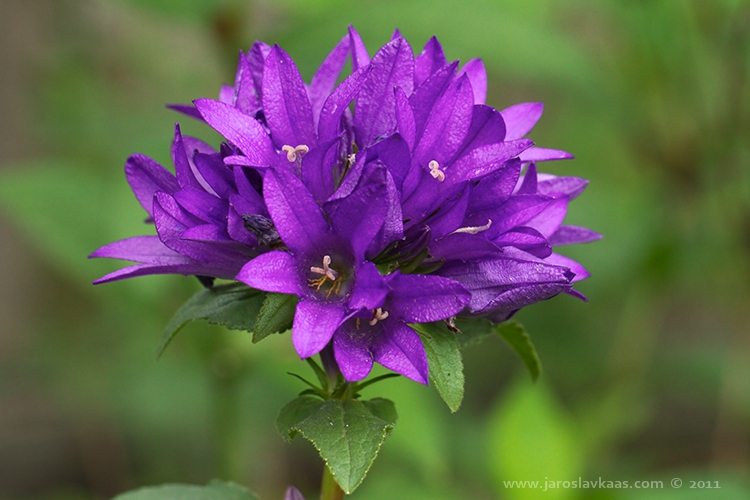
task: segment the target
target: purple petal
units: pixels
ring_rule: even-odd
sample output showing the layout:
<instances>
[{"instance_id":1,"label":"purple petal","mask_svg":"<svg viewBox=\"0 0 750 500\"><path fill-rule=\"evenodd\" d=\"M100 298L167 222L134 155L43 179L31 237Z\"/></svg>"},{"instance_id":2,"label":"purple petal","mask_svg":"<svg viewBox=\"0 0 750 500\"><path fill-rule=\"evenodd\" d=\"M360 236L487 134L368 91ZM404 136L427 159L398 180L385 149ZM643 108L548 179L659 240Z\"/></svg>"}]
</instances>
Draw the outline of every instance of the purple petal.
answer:
<instances>
[{"instance_id":1,"label":"purple petal","mask_svg":"<svg viewBox=\"0 0 750 500\"><path fill-rule=\"evenodd\" d=\"M239 209L247 211L242 213L252 213L267 214L265 204L260 194L250 182L245 171L242 167L234 167L234 181L239 195L230 195L229 201ZM241 197L244 202L237 202L236 196ZM237 204L242 203L242 205Z\"/></svg>"},{"instance_id":2,"label":"purple petal","mask_svg":"<svg viewBox=\"0 0 750 500\"><path fill-rule=\"evenodd\" d=\"M297 68L290 56L279 47L275 45L266 59L263 74L263 81L262 104L267 123L271 131L271 136L277 149L281 149L285 145L296 146L305 145L312 149L317 143L313 121L312 108L304 84Z\"/></svg>"},{"instance_id":3,"label":"purple petal","mask_svg":"<svg viewBox=\"0 0 750 500\"><path fill-rule=\"evenodd\" d=\"M414 80L414 87L418 87L433 74L446 64L446 59L442 48L437 38L433 36L427 43L422 51L415 59Z\"/></svg>"},{"instance_id":4,"label":"purple petal","mask_svg":"<svg viewBox=\"0 0 750 500\"><path fill-rule=\"evenodd\" d=\"M470 80L474 95L474 104L485 104L487 93L487 74L483 63L481 59L472 59L465 64L463 68L459 72L459 76L466 74Z\"/></svg>"},{"instance_id":5,"label":"purple petal","mask_svg":"<svg viewBox=\"0 0 750 500\"><path fill-rule=\"evenodd\" d=\"M179 230L183 232L186 227L203 223L202 219L194 215L181 206L172 195L162 192L157 192L154 198L153 206L159 205L160 209L163 211L183 228ZM200 192L197 190L193 190L191 191ZM153 211L157 211L155 207Z\"/></svg>"},{"instance_id":6,"label":"purple petal","mask_svg":"<svg viewBox=\"0 0 750 500\"><path fill-rule=\"evenodd\" d=\"M525 162L531 162L560 160L573 159L573 155L567 152L560 150L532 147L520 154L520 159Z\"/></svg>"},{"instance_id":7,"label":"purple petal","mask_svg":"<svg viewBox=\"0 0 750 500\"><path fill-rule=\"evenodd\" d=\"M461 224L465 217L469 199L467 189L463 189L453 197L441 203L439 212L425 221L429 226L432 232L433 238L439 238L448 234L460 228Z\"/></svg>"},{"instance_id":8,"label":"purple petal","mask_svg":"<svg viewBox=\"0 0 750 500\"><path fill-rule=\"evenodd\" d=\"M258 97L262 95L262 78L265 61L271 50L271 47L265 43L258 41L256 41L248 52L246 56L251 73L253 81L255 93Z\"/></svg>"},{"instance_id":9,"label":"purple petal","mask_svg":"<svg viewBox=\"0 0 750 500\"><path fill-rule=\"evenodd\" d=\"M203 221L220 225L226 221L226 201L219 198L204 191L191 188L187 188L176 192L173 196L176 201L188 212Z\"/></svg>"},{"instance_id":10,"label":"purple petal","mask_svg":"<svg viewBox=\"0 0 750 500\"><path fill-rule=\"evenodd\" d=\"M524 224L529 227L533 228L540 232L546 238L551 237L561 226L567 212L568 198L558 198L553 201L538 215Z\"/></svg>"},{"instance_id":11,"label":"purple petal","mask_svg":"<svg viewBox=\"0 0 750 500\"><path fill-rule=\"evenodd\" d=\"M350 49L350 38L347 33L338 43L327 56L312 78L308 93L312 109L314 122L317 127L318 118L326 100L333 90L339 75L348 57Z\"/></svg>"},{"instance_id":12,"label":"purple petal","mask_svg":"<svg viewBox=\"0 0 750 500\"><path fill-rule=\"evenodd\" d=\"M412 93L414 64L413 55L411 48L404 38L397 38L382 47L374 57L372 61L373 68L358 97L355 105L354 126L357 143L363 147L373 144L379 135L392 133L396 124L394 87L401 87L408 94Z\"/></svg>"},{"instance_id":13,"label":"purple petal","mask_svg":"<svg viewBox=\"0 0 750 500\"><path fill-rule=\"evenodd\" d=\"M545 258L545 262L555 265L566 267L576 274L575 275L570 282L577 282L590 277L590 273L579 263L569 258L553 252L549 257Z\"/></svg>"},{"instance_id":14,"label":"purple petal","mask_svg":"<svg viewBox=\"0 0 750 500\"><path fill-rule=\"evenodd\" d=\"M233 107L218 101L207 99L197 99L194 103L206 121L210 125L241 150L253 165L265 166L274 164L278 156L263 126L256 120Z\"/></svg>"},{"instance_id":15,"label":"purple petal","mask_svg":"<svg viewBox=\"0 0 750 500\"><path fill-rule=\"evenodd\" d=\"M285 492L284 500L305 500L301 492L297 488L293 486L289 486Z\"/></svg>"},{"instance_id":16,"label":"purple petal","mask_svg":"<svg viewBox=\"0 0 750 500\"><path fill-rule=\"evenodd\" d=\"M488 213L506 201L510 196L517 182L519 176L521 165L520 161L514 160L508 162L500 169L487 176L483 177L470 193L469 207L467 209L468 217L472 222L465 225L473 226L481 226L487 223L489 217ZM473 218L471 214L477 214Z\"/></svg>"},{"instance_id":17,"label":"purple petal","mask_svg":"<svg viewBox=\"0 0 750 500\"><path fill-rule=\"evenodd\" d=\"M153 217L152 205L154 196L157 191L161 191L169 193L175 193L180 187L174 175L154 160L144 155L138 154L130 156L126 162L125 167L125 175L130 186L138 201L148 214Z\"/></svg>"},{"instance_id":18,"label":"purple petal","mask_svg":"<svg viewBox=\"0 0 750 500\"><path fill-rule=\"evenodd\" d=\"M445 66L435 73L429 78L411 94L410 88L405 88L404 91L409 97L409 101L414 115L417 140L419 139L423 130L428 117L438 99L440 98L454 79L458 63L454 62Z\"/></svg>"},{"instance_id":19,"label":"purple petal","mask_svg":"<svg viewBox=\"0 0 750 500\"><path fill-rule=\"evenodd\" d=\"M499 112L491 107L483 105L474 105L472 109L472 116L471 123L467 132L463 143L457 152L455 157L451 163L455 161L468 152L480 147L502 142L505 137L505 124Z\"/></svg>"},{"instance_id":20,"label":"purple petal","mask_svg":"<svg viewBox=\"0 0 750 500\"><path fill-rule=\"evenodd\" d=\"M425 168L431 160L435 160L441 165L445 165L454 155L463 141L472 119L473 93L467 76L462 76L451 84L435 105L426 122L424 130L420 137L414 150L413 159L413 165L421 165Z\"/></svg>"},{"instance_id":21,"label":"purple petal","mask_svg":"<svg viewBox=\"0 0 750 500\"><path fill-rule=\"evenodd\" d=\"M540 213L549 205L552 200L548 197L536 195L514 195L499 207L494 210L490 210L480 215L476 213L472 214L472 217L467 217L467 223L470 225L481 225L482 221L489 219L493 219L493 224L484 235L488 238L491 239L517 226L526 225L527 222Z\"/></svg>"},{"instance_id":22,"label":"purple petal","mask_svg":"<svg viewBox=\"0 0 750 500\"><path fill-rule=\"evenodd\" d=\"M441 275L459 282L471 291L471 300L468 305L472 312L484 311L495 308L511 311L553 296L570 287L570 274L567 268L547 264L527 254L529 260L505 257L478 261L453 262L445 265L439 271Z\"/></svg>"},{"instance_id":23,"label":"purple petal","mask_svg":"<svg viewBox=\"0 0 750 500\"><path fill-rule=\"evenodd\" d=\"M517 156L524 150L533 145L533 142L527 139L508 141L484 146L474 149L461 157L450 166L445 176L453 182L459 182L472 179L486 175L493 172L504 165L507 161Z\"/></svg>"},{"instance_id":24,"label":"purple petal","mask_svg":"<svg viewBox=\"0 0 750 500\"><path fill-rule=\"evenodd\" d=\"M331 235L331 231L319 207L309 191L302 182L291 172L286 169L273 169L268 171L264 179L264 196L269 212L279 234L286 245L292 252L303 254L316 249Z\"/></svg>"},{"instance_id":25,"label":"purple petal","mask_svg":"<svg viewBox=\"0 0 750 500\"><path fill-rule=\"evenodd\" d=\"M397 127L399 134L406 140L409 150L413 149L416 136L416 127L414 115L405 92L399 87L395 89Z\"/></svg>"},{"instance_id":26,"label":"purple petal","mask_svg":"<svg viewBox=\"0 0 750 500\"><path fill-rule=\"evenodd\" d=\"M554 197L568 197L569 201L580 195L588 184L588 180L575 177L558 177L547 174L540 174L538 177L538 193Z\"/></svg>"},{"instance_id":27,"label":"purple petal","mask_svg":"<svg viewBox=\"0 0 750 500\"><path fill-rule=\"evenodd\" d=\"M233 180L233 173L231 167L225 165L219 154L204 154L196 152L193 157L193 161L199 173L211 189L210 191L223 199L227 199L231 195L236 193Z\"/></svg>"},{"instance_id":28,"label":"purple petal","mask_svg":"<svg viewBox=\"0 0 750 500\"><path fill-rule=\"evenodd\" d=\"M316 201L321 202L325 200L333 193L334 187L334 177L332 171L332 167L336 159L337 147L340 141L340 138L335 138L321 144L307 153L302 159L301 172L302 181L308 188Z\"/></svg>"},{"instance_id":29,"label":"purple petal","mask_svg":"<svg viewBox=\"0 0 750 500\"><path fill-rule=\"evenodd\" d=\"M557 231L548 238L549 242L552 246L573 244L593 242L602 238L602 235L587 228L569 225L562 225Z\"/></svg>"},{"instance_id":30,"label":"purple petal","mask_svg":"<svg viewBox=\"0 0 750 500\"><path fill-rule=\"evenodd\" d=\"M236 245L237 243L229 237L228 233L223 229L213 224L202 224L204 225L194 226L182 233L181 238L186 240L207 242L219 244L225 244Z\"/></svg>"},{"instance_id":31,"label":"purple petal","mask_svg":"<svg viewBox=\"0 0 750 500\"><path fill-rule=\"evenodd\" d=\"M178 183L183 188L191 187L198 189L203 189L203 185L199 182L189 161L180 129L179 124L175 124L175 130L171 150L172 159L175 166L175 170Z\"/></svg>"},{"instance_id":32,"label":"purple petal","mask_svg":"<svg viewBox=\"0 0 750 500\"><path fill-rule=\"evenodd\" d=\"M397 188L401 189L405 178L409 171L411 163L411 157L407 141L399 134L395 134L379 142L367 150L366 163L377 162L385 166L391 175Z\"/></svg>"},{"instance_id":33,"label":"purple petal","mask_svg":"<svg viewBox=\"0 0 750 500\"><path fill-rule=\"evenodd\" d=\"M547 258L551 253L551 249L549 244L543 235L538 231L530 227L520 226L499 236L498 238L494 239L494 243L499 247L512 246L529 253L539 258Z\"/></svg>"},{"instance_id":34,"label":"purple petal","mask_svg":"<svg viewBox=\"0 0 750 500\"><path fill-rule=\"evenodd\" d=\"M196 119L201 121L205 121L194 105L176 104L169 104L164 106L185 115Z\"/></svg>"},{"instance_id":35,"label":"purple petal","mask_svg":"<svg viewBox=\"0 0 750 500\"><path fill-rule=\"evenodd\" d=\"M297 266L296 260L289 253L282 251L272 251L260 255L246 263L236 276L236 279L254 288L264 291L300 295L306 287L304 283L301 283L302 278Z\"/></svg>"},{"instance_id":36,"label":"purple petal","mask_svg":"<svg viewBox=\"0 0 750 500\"><path fill-rule=\"evenodd\" d=\"M176 202L170 196L163 193L158 193L154 202L154 220L160 240L169 248L202 264L204 268L212 269L211 273L207 275L229 279L233 278L247 260L250 253L245 249L241 252L236 248L202 242L192 241L183 239L182 235L188 228L173 215L184 218L185 214L180 213L180 209Z\"/></svg>"},{"instance_id":37,"label":"purple petal","mask_svg":"<svg viewBox=\"0 0 750 500\"><path fill-rule=\"evenodd\" d=\"M298 303L294 320L292 335L293 344L300 358L306 358L318 353L326 346L344 319L344 307L338 303L319 302L313 299L303 299Z\"/></svg>"},{"instance_id":38,"label":"purple petal","mask_svg":"<svg viewBox=\"0 0 750 500\"><path fill-rule=\"evenodd\" d=\"M350 311L367 310L371 310L382 306L388 292L389 288L384 277L379 272L374 264L370 262L364 262L357 267L354 286L353 287L348 302L348 307Z\"/></svg>"},{"instance_id":39,"label":"purple petal","mask_svg":"<svg viewBox=\"0 0 750 500\"><path fill-rule=\"evenodd\" d=\"M389 298L390 315L409 323L420 323L436 321L450 317L461 311L469 302L470 294L463 286L455 281L438 276L411 274L393 274L390 283L392 292Z\"/></svg>"},{"instance_id":40,"label":"purple petal","mask_svg":"<svg viewBox=\"0 0 750 500\"><path fill-rule=\"evenodd\" d=\"M356 328L355 320L349 320L337 329L333 337L333 343L335 359L345 379L350 382L364 379L371 371L373 364L373 357L370 351L370 342L374 333L372 327L366 324L360 325L360 329Z\"/></svg>"},{"instance_id":41,"label":"purple petal","mask_svg":"<svg viewBox=\"0 0 750 500\"><path fill-rule=\"evenodd\" d=\"M98 249L89 256L89 258L112 258L143 263L163 265L185 263L187 258L165 246L156 235L150 235L146 236L137 236L113 242L106 245Z\"/></svg>"},{"instance_id":42,"label":"purple petal","mask_svg":"<svg viewBox=\"0 0 750 500\"><path fill-rule=\"evenodd\" d=\"M504 120L506 125L506 140L513 140L521 138L528 134L540 118L543 112L543 103L538 102L536 103L524 103L515 105L501 111Z\"/></svg>"},{"instance_id":43,"label":"purple petal","mask_svg":"<svg viewBox=\"0 0 750 500\"><path fill-rule=\"evenodd\" d=\"M188 275L209 276L227 279L232 279L233 270L210 265L198 263L187 257L183 257L185 263L181 264L160 265L148 264L139 264L126 267L108 274L94 281L93 285L116 281L129 278L158 274L177 274Z\"/></svg>"},{"instance_id":44,"label":"purple petal","mask_svg":"<svg viewBox=\"0 0 750 500\"><path fill-rule=\"evenodd\" d=\"M381 230L371 243L365 256L372 259L377 255L390 243L404 238L404 228L400 194L390 172L386 171L387 179L387 200L388 208L383 226Z\"/></svg>"},{"instance_id":45,"label":"purple petal","mask_svg":"<svg viewBox=\"0 0 750 500\"><path fill-rule=\"evenodd\" d=\"M245 228L245 222L241 215L248 213L255 213L253 212L244 212L240 213L235 206L230 205L227 218L227 232L233 240L254 248L259 243L256 236Z\"/></svg>"},{"instance_id":46,"label":"purple petal","mask_svg":"<svg viewBox=\"0 0 750 500\"><path fill-rule=\"evenodd\" d=\"M360 69L347 77L325 101L325 104L321 103L320 118L318 125L319 138L321 142L330 140L338 136L342 115L348 108L349 103L352 101L359 91L370 72L371 68L369 66Z\"/></svg>"},{"instance_id":47,"label":"purple petal","mask_svg":"<svg viewBox=\"0 0 750 500\"><path fill-rule=\"evenodd\" d=\"M234 105L234 87L226 85L222 85L220 89L219 96L218 100L222 102L230 105Z\"/></svg>"},{"instance_id":48,"label":"purple petal","mask_svg":"<svg viewBox=\"0 0 750 500\"><path fill-rule=\"evenodd\" d=\"M375 338L372 349L375 361L397 373L423 384L428 385L428 364L426 354L419 335L409 327L397 321L386 320L382 330L388 330Z\"/></svg>"},{"instance_id":49,"label":"purple petal","mask_svg":"<svg viewBox=\"0 0 750 500\"><path fill-rule=\"evenodd\" d=\"M360 36L353 26L349 25L348 30L352 59L352 71L356 71L361 68L367 66L370 62L370 58Z\"/></svg>"},{"instance_id":50,"label":"purple petal","mask_svg":"<svg viewBox=\"0 0 750 500\"><path fill-rule=\"evenodd\" d=\"M520 178L518 184L519 184L518 188L515 192L515 194L537 194L537 170L535 164L531 163L528 167L525 174Z\"/></svg>"},{"instance_id":51,"label":"purple petal","mask_svg":"<svg viewBox=\"0 0 750 500\"><path fill-rule=\"evenodd\" d=\"M240 50L238 63L233 90L231 104L241 111L250 115L254 115L260 107L259 99L256 92L251 68L247 57Z\"/></svg>"},{"instance_id":52,"label":"purple petal","mask_svg":"<svg viewBox=\"0 0 750 500\"><path fill-rule=\"evenodd\" d=\"M353 193L343 199L332 213L328 213L334 233L351 242L352 249L355 259L359 260L364 258L365 251L382 227L388 210L387 197L386 172L385 168L373 166L366 169L358 186Z\"/></svg>"},{"instance_id":53,"label":"purple petal","mask_svg":"<svg viewBox=\"0 0 750 500\"><path fill-rule=\"evenodd\" d=\"M437 240L430 245L430 254L437 260L443 259L447 261L456 259L463 260L474 260L486 257L492 254L497 254L499 250L498 246L486 239L481 235L464 233L453 233Z\"/></svg>"}]
</instances>

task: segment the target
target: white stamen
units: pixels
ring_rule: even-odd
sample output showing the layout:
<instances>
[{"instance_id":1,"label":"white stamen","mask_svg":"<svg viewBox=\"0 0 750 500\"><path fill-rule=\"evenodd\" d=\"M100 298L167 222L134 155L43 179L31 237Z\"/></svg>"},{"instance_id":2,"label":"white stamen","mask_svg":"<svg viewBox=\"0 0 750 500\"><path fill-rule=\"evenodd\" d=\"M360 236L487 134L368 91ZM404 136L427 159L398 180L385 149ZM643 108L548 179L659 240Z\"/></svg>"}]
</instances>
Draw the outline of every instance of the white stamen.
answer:
<instances>
[{"instance_id":1,"label":"white stamen","mask_svg":"<svg viewBox=\"0 0 750 500\"><path fill-rule=\"evenodd\" d=\"M348 155L347 159L349 163L353 165L355 163L356 159L356 153L355 153Z\"/></svg>"},{"instance_id":2,"label":"white stamen","mask_svg":"<svg viewBox=\"0 0 750 500\"><path fill-rule=\"evenodd\" d=\"M386 319L389 315L388 311L383 311L382 308L378 308L372 311L373 318L369 321L369 325L372 326L376 325L378 321L381 321Z\"/></svg>"},{"instance_id":3,"label":"white stamen","mask_svg":"<svg viewBox=\"0 0 750 500\"><path fill-rule=\"evenodd\" d=\"M445 173L441 170L439 165L437 161L433 160L429 162L428 166L430 170L430 174L441 183L445 180Z\"/></svg>"},{"instance_id":4,"label":"white stamen","mask_svg":"<svg viewBox=\"0 0 750 500\"><path fill-rule=\"evenodd\" d=\"M317 274L324 275L332 281L335 281L337 277L337 273L332 269L329 266L332 260L330 256L326 255L323 259L323 268L316 267L314 266L310 268L310 271Z\"/></svg>"},{"instance_id":5,"label":"white stamen","mask_svg":"<svg viewBox=\"0 0 750 500\"><path fill-rule=\"evenodd\" d=\"M488 219L488 223L482 226L470 227L466 227L460 228L454 231L450 234L457 233L461 233L476 234L483 231L489 229L492 223L492 219Z\"/></svg>"},{"instance_id":6,"label":"white stamen","mask_svg":"<svg viewBox=\"0 0 750 500\"><path fill-rule=\"evenodd\" d=\"M288 145L284 145L281 150L287 154L287 158L289 162L295 162L301 159L305 154L309 152L309 147L303 144L295 147Z\"/></svg>"}]
</instances>

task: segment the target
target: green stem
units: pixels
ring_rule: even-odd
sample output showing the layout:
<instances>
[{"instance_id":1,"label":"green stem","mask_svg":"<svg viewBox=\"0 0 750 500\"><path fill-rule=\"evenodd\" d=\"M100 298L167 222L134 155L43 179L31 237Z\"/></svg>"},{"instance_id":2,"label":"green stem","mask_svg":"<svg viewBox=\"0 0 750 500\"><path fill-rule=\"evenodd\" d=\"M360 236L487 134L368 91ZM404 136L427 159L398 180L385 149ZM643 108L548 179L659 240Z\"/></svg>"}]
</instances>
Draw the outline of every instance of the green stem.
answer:
<instances>
[{"instance_id":1,"label":"green stem","mask_svg":"<svg viewBox=\"0 0 750 500\"><path fill-rule=\"evenodd\" d=\"M345 495L344 491L340 487L334 478L328 466L326 464L325 466L322 479L320 500L342 500Z\"/></svg>"}]
</instances>

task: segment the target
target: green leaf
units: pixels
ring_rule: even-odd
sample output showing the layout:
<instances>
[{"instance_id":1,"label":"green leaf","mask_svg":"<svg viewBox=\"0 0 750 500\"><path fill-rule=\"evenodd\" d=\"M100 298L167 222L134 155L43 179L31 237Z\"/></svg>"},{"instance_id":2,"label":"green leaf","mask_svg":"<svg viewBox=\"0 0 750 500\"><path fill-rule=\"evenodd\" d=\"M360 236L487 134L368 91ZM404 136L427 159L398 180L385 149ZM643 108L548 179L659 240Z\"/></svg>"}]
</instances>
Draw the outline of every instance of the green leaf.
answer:
<instances>
[{"instance_id":1,"label":"green leaf","mask_svg":"<svg viewBox=\"0 0 750 500\"><path fill-rule=\"evenodd\" d=\"M217 481L213 481L208 486L200 486L180 484L168 484L138 489L118 495L114 500L260 500L257 495L243 487L236 484Z\"/></svg>"},{"instance_id":2,"label":"green leaf","mask_svg":"<svg viewBox=\"0 0 750 500\"><path fill-rule=\"evenodd\" d=\"M393 429L397 417L394 405L391 401L379 398L364 402L353 400L332 400L322 401L311 396L301 396L291 402L282 409L277 420L277 428L284 438L289 440L299 433L312 442L331 471L336 481L347 494L353 492L363 480L378 453L383 442Z\"/></svg>"},{"instance_id":3,"label":"green leaf","mask_svg":"<svg viewBox=\"0 0 750 500\"><path fill-rule=\"evenodd\" d=\"M240 283L230 283L200 290L182 305L165 327L160 345L157 352L157 358L160 356L177 333L186 323L199 319L206 319L209 323L221 325L230 329L252 331L256 317L260 311L264 293Z\"/></svg>"},{"instance_id":4,"label":"green leaf","mask_svg":"<svg viewBox=\"0 0 750 500\"><path fill-rule=\"evenodd\" d=\"M298 297L294 295L275 293L268 293L255 322L253 330L253 343L256 343L268 336L274 333L286 331L291 328L298 300Z\"/></svg>"},{"instance_id":5,"label":"green leaf","mask_svg":"<svg viewBox=\"0 0 750 500\"><path fill-rule=\"evenodd\" d=\"M455 324L461 333L456 336L457 341L462 349L466 347L478 344L488 337L497 334L496 325L493 325L489 320L481 318L473 319L456 319Z\"/></svg>"},{"instance_id":6,"label":"green leaf","mask_svg":"<svg viewBox=\"0 0 750 500\"><path fill-rule=\"evenodd\" d=\"M526 366L530 374L533 381L537 380L541 372L541 363L536 351L531 341L529 336L522 325L516 322L506 322L495 327L495 329L500 335L516 352L520 357Z\"/></svg>"},{"instance_id":7,"label":"green leaf","mask_svg":"<svg viewBox=\"0 0 750 500\"><path fill-rule=\"evenodd\" d=\"M464 392L464 380L462 359L459 344L456 338L457 334L451 332L443 322L436 322L410 325L416 330L421 333L429 364L430 380L435 386L441 396L452 412L456 412L461 404Z\"/></svg>"}]
</instances>

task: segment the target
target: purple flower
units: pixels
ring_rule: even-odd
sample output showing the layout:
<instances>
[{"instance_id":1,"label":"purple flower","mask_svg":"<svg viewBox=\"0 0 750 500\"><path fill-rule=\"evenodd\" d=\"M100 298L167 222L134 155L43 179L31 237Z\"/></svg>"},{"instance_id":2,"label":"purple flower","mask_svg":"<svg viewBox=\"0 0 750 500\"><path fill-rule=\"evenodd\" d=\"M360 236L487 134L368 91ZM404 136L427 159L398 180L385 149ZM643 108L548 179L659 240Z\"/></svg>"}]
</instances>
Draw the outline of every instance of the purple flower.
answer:
<instances>
[{"instance_id":1,"label":"purple flower","mask_svg":"<svg viewBox=\"0 0 750 500\"><path fill-rule=\"evenodd\" d=\"M586 228L563 225L569 203L584 190L587 180L536 173L539 162L573 158L568 152L535 146L526 136L542 115L542 103L523 103L499 111L485 104L488 79L481 60L448 62L436 37L417 56L399 32L370 58L357 32L351 27L306 85L290 56L279 47L256 42L247 54L240 53L234 85L222 87L218 100L204 99L172 108L206 122L226 139L218 151L176 131L173 149L176 176L143 155L130 157L125 171L134 192L156 226L158 236L140 236L107 245L92 255L138 261L96 282L154 273L176 273L238 280L260 290L298 296L291 338L300 357L310 357L331 343L336 361L348 381L364 379L375 361L418 382L427 383L427 360L419 336L408 324L437 321L458 315L503 321L523 307L564 292L585 299L572 285L589 275L579 263L553 252L554 246L593 241L601 236ZM336 84L349 57L353 72Z\"/></svg>"}]
</instances>

